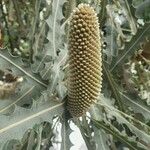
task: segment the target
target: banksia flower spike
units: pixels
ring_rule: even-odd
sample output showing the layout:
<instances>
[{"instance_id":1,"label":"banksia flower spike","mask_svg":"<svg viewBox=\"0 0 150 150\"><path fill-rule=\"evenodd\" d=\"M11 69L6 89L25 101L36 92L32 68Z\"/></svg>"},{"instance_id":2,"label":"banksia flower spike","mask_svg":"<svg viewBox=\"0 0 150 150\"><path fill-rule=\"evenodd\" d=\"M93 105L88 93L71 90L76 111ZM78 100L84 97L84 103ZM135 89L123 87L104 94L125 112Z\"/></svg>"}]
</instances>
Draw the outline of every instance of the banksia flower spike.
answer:
<instances>
[{"instance_id":1,"label":"banksia flower spike","mask_svg":"<svg viewBox=\"0 0 150 150\"><path fill-rule=\"evenodd\" d=\"M86 4L80 4L73 12L71 16L70 25L68 49L69 49L69 69L68 90L68 99L67 106L69 111L73 117L79 117L83 115L96 100L99 95L101 88L102 76L101 78L102 73L101 50L100 35L98 19L96 14L93 8Z\"/></svg>"}]
</instances>

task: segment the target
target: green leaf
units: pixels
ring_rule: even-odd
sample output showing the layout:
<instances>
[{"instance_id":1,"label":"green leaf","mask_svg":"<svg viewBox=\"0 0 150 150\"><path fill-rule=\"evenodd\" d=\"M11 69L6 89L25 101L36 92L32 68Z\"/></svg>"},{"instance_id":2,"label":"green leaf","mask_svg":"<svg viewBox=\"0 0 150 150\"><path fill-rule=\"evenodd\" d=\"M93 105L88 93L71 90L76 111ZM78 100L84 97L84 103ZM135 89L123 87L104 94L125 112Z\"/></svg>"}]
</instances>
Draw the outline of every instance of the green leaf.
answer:
<instances>
[{"instance_id":1,"label":"green leaf","mask_svg":"<svg viewBox=\"0 0 150 150\"><path fill-rule=\"evenodd\" d=\"M32 68L35 73L39 73L42 78L42 79L46 80L50 83L49 90L51 94L57 93L60 99L63 99L66 94L66 89L63 83L64 75L63 68L65 64L67 56L67 46L64 42L65 33L64 29L64 25L62 25L63 15L63 5L65 2L65 0L53 0L52 3L52 8L51 13L47 20L46 21L48 25L49 29L48 33L47 38L49 42L46 45L45 43L45 47L42 52L40 50L37 56L37 58L32 66Z\"/></svg>"},{"instance_id":2,"label":"green leaf","mask_svg":"<svg viewBox=\"0 0 150 150\"><path fill-rule=\"evenodd\" d=\"M15 104L22 106L26 105L30 105L32 104L32 100L37 98L40 97L41 93L41 92L45 90L47 86L39 77L31 72L30 66L21 60L21 58L13 56L10 54L9 54L7 50L0 50L0 66L1 70L6 71L4 70L9 70L11 71L13 75L18 76L23 78L23 80L18 86L15 93L10 96L12 97L5 98L6 103L1 101L0 102L0 113L5 110L12 107Z\"/></svg>"},{"instance_id":3,"label":"green leaf","mask_svg":"<svg viewBox=\"0 0 150 150\"><path fill-rule=\"evenodd\" d=\"M52 146L52 139L54 136L53 131L52 124L48 122L43 122L40 124L35 124L33 128L26 131L22 139L21 140L21 148L22 150L27 149L32 149L39 150L49 148ZM36 142L35 140L36 138Z\"/></svg>"},{"instance_id":4,"label":"green leaf","mask_svg":"<svg viewBox=\"0 0 150 150\"><path fill-rule=\"evenodd\" d=\"M74 123L76 124L79 129L84 140L88 149L92 150L96 150L96 144L93 138L92 133L93 131L91 127L90 128L90 123L88 123L89 121L87 117L83 116L82 119L82 121L81 121L78 119L74 119Z\"/></svg>"},{"instance_id":5,"label":"green leaf","mask_svg":"<svg viewBox=\"0 0 150 150\"><path fill-rule=\"evenodd\" d=\"M64 30L64 26L61 26L63 17L62 9L63 5L65 2L65 0L53 0L52 3L52 5L48 6L51 8L51 12L46 22L48 24L49 30L47 36L48 42L49 43L45 44L45 48L42 50L38 50L40 51L36 53L35 61L33 67L32 67L34 72L40 72L42 78L47 80L51 78L47 76L50 74L50 73L53 66L54 62L57 58L58 61L58 53L63 47L63 41L64 43L63 37L65 33Z\"/></svg>"},{"instance_id":6,"label":"green leaf","mask_svg":"<svg viewBox=\"0 0 150 150\"><path fill-rule=\"evenodd\" d=\"M105 59L109 65L110 65L113 60L113 58L115 59L121 51L122 50L124 49L125 43L126 42L130 40L133 35L135 35L137 30L136 23L130 9L128 2L126 0L124 1L118 1L118 3L115 2L109 3L106 6L107 15L106 18L107 18L106 21L104 28L103 27L104 33L103 37L104 45L105 46L103 51L106 55Z\"/></svg>"},{"instance_id":7,"label":"green leaf","mask_svg":"<svg viewBox=\"0 0 150 150\"><path fill-rule=\"evenodd\" d=\"M66 118L64 114L63 117L61 121L62 124L61 133L62 140L61 145L61 150L69 150L73 145L70 140L70 137L69 137L72 132L72 128L71 130L69 123Z\"/></svg>"},{"instance_id":8,"label":"green leaf","mask_svg":"<svg viewBox=\"0 0 150 150\"><path fill-rule=\"evenodd\" d=\"M62 36L64 31L65 30L61 29L61 20L63 19L62 8L65 1L66 0L53 0L52 5L52 13L49 17L46 22L48 23L49 29L48 35L49 45L48 43L49 47L48 48L50 49L49 53L52 57L54 60L57 55L57 52L60 47L60 46L62 43Z\"/></svg>"},{"instance_id":9,"label":"green leaf","mask_svg":"<svg viewBox=\"0 0 150 150\"><path fill-rule=\"evenodd\" d=\"M114 71L115 70L117 66L121 66L123 62L133 55L137 49L138 48L140 47L141 42L143 42L144 38L145 40L147 36L148 38L150 34L150 24L148 24L146 23L143 27L138 29L137 34L132 37L131 41L125 44L125 48L123 50L118 56L118 57L113 59L111 67L111 71Z\"/></svg>"},{"instance_id":10,"label":"green leaf","mask_svg":"<svg viewBox=\"0 0 150 150\"><path fill-rule=\"evenodd\" d=\"M138 120L137 120L131 116L130 116L127 114L120 111L115 108L114 107L107 98L103 97L100 97L101 100L100 103L98 103L99 106L103 106L101 107L105 110L107 118L109 118L109 120L110 121L105 121L105 123L110 124L111 124L111 122L110 120L114 120L115 117L115 121L118 125L119 127L120 125L125 129L121 129L124 131L119 131L124 133L124 135L131 137L133 138L131 139L135 141L136 141L136 136L139 140L140 145L141 144L144 143L148 146L150 143L150 127L143 123ZM133 133L132 137L130 133L130 135L128 135L128 130L125 130L127 126L131 133ZM126 127L123 126L126 125Z\"/></svg>"},{"instance_id":11,"label":"green leaf","mask_svg":"<svg viewBox=\"0 0 150 150\"><path fill-rule=\"evenodd\" d=\"M94 125L93 129L94 127L94 140L96 144L96 150L101 150L99 149L104 150L110 150L110 149L108 144L110 139L108 137L110 136L107 134L106 133L104 130L100 129L97 129Z\"/></svg>"},{"instance_id":12,"label":"green leaf","mask_svg":"<svg viewBox=\"0 0 150 150\"><path fill-rule=\"evenodd\" d=\"M116 101L116 103L118 107L119 110L124 111L124 107L123 107L120 95L118 91L118 89L117 85L114 80L112 75L108 69L109 68L106 68L105 62L103 65L104 77L105 79L106 77L106 82L108 82L109 86L111 89L112 93L112 97L114 97ZM107 89L108 91L108 88Z\"/></svg>"},{"instance_id":13,"label":"green leaf","mask_svg":"<svg viewBox=\"0 0 150 150\"><path fill-rule=\"evenodd\" d=\"M119 47L117 43L116 44L118 34L117 31L117 30L114 26L112 22L108 20L106 20L104 31L106 35L102 36L103 41L106 43L106 48L103 49L103 53L105 54L102 54L107 56L106 58L104 57L106 62L109 64L111 64L113 56L117 56L118 55Z\"/></svg>"},{"instance_id":14,"label":"green leaf","mask_svg":"<svg viewBox=\"0 0 150 150\"><path fill-rule=\"evenodd\" d=\"M107 133L112 135L117 139L128 146L129 149L130 147L130 150L138 150L136 149L140 150L143 150L148 149L146 147L142 148L139 144L138 142L133 141L130 137L126 136L120 132L110 124L106 124L102 121L98 121L94 119L90 119L93 121L94 126L98 128L99 129L104 129Z\"/></svg>"},{"instance_id":15,"label":"green leaf","mask_svg":"<svg viewBox=\"0 0 150 150\"><path fill-rule=\"evenodd\" d=\"M64 72L64 68L63 68L66 62L67 56L67 49L65 46L65 49L61 49L60 53L56 60L55 59L54 64L51 71L52 71L51 74L52 75L51 79L51 83L49 89L50 93L52 93L56 92L57 84L58 86L59 87L57 91L58 95L62 96L58 98L62 99L66 93L66 90L64 84L62 84L65 77L65 73L67 72Z\"/></svg>"},{"instance_id":16,"label":"green leaf","mask_svg":"<svg viewBox=\"0 0 150 150\"><path fill-rule=\"evenodd\" d=\"M121 97L122 95L122 100L124 104L128 106L132 109L134 109L132 110L136 113L139 113L143 115L146 120L146 122L150 120L150 107L143 103L138 96L135 95L131 96L133 95L128 96L128 95L122 92L120 92Z\"/></svg>"},{"instance_id":17,"label":"green leaf","mask_svg":"<svg viewBox=\"0 0 150 150\"><path fill-rule=\"evenodd\" d=\"M102 129L98 129L94 126L92 126L92 127L94 131L94 138L93 136L96 146L96 150L110 150L110 148L108 144L111 140L110 136L106 134L106 132ZM91 112L90 110L91 114L91 117L96 119L97 120L101 120L103 116L103 114L102 110L98 109L95 105L91 107Z\"/></svg>"},{"instance_id":18,"label":"green leaf","mask_svg":"<svg viewBox=\"0 0 150 150\"><path fill-rule=\"evenodd\" d=\"M62 114L63 110L63 104L65 103L61 102L61 103L55 100L54 100L46 94L48 92L44 93L43 94L36 102L35 100L31 109L27 109L17 106L16 107L14 113L10 116L8 116L0 115L0 120L3 120L0 125L0 148L3 147L3 146L6 141L14 138L15 139L21 139L26 130L30 128L36 123L40 123L44 121L52 122L52 120L54 116Z\"/></svg>"}]
</instances>

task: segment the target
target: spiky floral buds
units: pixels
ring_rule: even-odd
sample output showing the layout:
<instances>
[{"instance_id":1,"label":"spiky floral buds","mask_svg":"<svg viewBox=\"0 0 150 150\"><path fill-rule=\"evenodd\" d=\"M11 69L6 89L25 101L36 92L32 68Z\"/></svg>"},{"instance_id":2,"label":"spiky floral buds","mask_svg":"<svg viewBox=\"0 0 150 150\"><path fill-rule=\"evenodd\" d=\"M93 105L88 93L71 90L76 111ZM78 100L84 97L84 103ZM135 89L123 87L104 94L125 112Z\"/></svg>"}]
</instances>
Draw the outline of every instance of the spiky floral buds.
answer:
<instances>
[{"instance_id":1,"label":"spiky floral buds","mask_svg":"<svg viewBox=\"0 0 150 150\"><path fill-rule=\"evenodd\" d=\"M102 73L101 51L100 34L98 21L97 16L93 8L86 4L80 4L74 11L71 17L70 23L69 40L68 46L69 52L69 70L68 91L68 103L67 103L69 111L74 117L79 117L83 115L88 109L96 100L100 92L102 79L101 77Z\"/></svg>"}]
</instances>

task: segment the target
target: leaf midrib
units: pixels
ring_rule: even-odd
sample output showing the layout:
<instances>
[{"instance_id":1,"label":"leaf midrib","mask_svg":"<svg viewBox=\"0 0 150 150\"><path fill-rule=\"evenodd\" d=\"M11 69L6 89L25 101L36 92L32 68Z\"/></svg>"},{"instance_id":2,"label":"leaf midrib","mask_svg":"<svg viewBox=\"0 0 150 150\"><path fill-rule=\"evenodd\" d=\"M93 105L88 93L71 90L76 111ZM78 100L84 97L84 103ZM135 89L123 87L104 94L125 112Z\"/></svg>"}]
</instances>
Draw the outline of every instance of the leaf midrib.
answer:
<instances>
[{"instance_id":1,"label":"leaf midrib","mask_svg":"<svg viewBox=\"0 0 150 150\"><path fill-rule=\"evenodd\" d=\"M2 133L7 131L11 129L24 123L32 119L44 114L57 108L64 105L65 102L63 102L54 106L41 111L36 113L32 115L17 122L7 126L1 129L0 130L0 134L2 134Z\"/></svg>"},{"instance_id":2,"label":"leaf midrib","mask_svg":"<svg viewBox=\"0 0 150 150\"><path fill-rule=\"evenodd\" d=\"M8 62L17 68L26 75L38 83L45 87L47 87L47 85L36 78L34 77L23 69L19 66L6 57L4 55L0 54L0 58L1 57Z\"/></svg>"}]
</instances>

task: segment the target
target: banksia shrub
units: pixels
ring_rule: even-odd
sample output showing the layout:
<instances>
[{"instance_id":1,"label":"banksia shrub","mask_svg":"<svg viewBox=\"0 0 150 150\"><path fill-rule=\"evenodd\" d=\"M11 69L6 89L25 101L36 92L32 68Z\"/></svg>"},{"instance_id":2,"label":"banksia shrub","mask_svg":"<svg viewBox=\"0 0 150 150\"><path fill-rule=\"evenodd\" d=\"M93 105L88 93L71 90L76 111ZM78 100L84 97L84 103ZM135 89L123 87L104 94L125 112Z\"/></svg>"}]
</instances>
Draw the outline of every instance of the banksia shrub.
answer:
<instances>
[{"instance_id":1,"label":"banksia shrub","mask_svg":"<svg viewBox=\"0 0 150 150\"><path fill-rule=\"evenodd\" d=\"M102 73L101 50L100 35L98 19L96 14L93 8L86 4L80 4L73 12L71 16L70 25L68 49L69 49L69 69L68 90L68 99L67 106L68 104L68 109L72 116L77 117L79 117L83 115L88 109L96 100L100 92L101 88L102 76L101 78Z\"/></svg>"}]
</instances>

